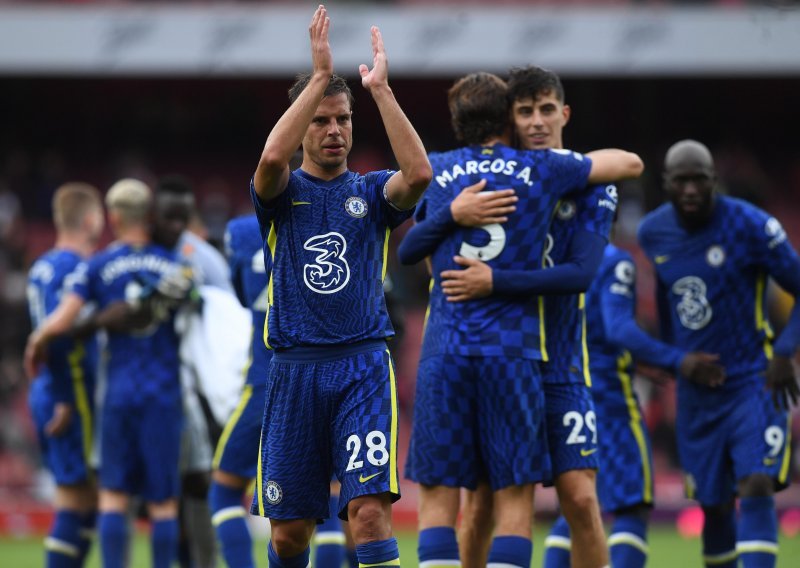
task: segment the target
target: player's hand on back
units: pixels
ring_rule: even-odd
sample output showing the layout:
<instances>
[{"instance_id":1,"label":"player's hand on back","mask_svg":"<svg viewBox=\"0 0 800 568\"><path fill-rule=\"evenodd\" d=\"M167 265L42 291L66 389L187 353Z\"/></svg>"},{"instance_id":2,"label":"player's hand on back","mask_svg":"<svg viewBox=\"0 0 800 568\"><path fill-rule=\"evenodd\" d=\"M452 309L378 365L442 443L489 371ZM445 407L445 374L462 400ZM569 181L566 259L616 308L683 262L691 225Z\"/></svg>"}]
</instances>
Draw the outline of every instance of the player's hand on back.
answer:
<instances>
[{"instance_id":1,"label":"player's hand on back","mask_svg":"<svg viewBox=\"0 0 800 568\"><path fill-rule=\"evenodd\" d=\"M388 87L388 63L381 33L377 26L371 26L371 39L373 55L373 66L370 70L366 64L359 64L359 72L362 79L362 86L371 92L374 89L382 87Z\"/></svg>"},{"instance_id":2,"label":"player's hand on back","mask_svg":"<svg viewBox=\"0 0 800 568\"><path fill-rule=\"evenodd\" d=\"M45 433L49 436L54 437L60 436L66 432L72 419L73 409L71 404L63 402L59 402L54 405L53 415L44 428Z\"/></svg>"},{"instance_id":3,"label":"player's hand on back","mask_svg":"<svg viewBox=\"0 0 800 568\"><path fill-rule=\"evenodd\" d=\"M723 366L718 363L719 357L718 355L701 352L690 352L680 361L679 370L681 375L695 383L710 387L717 387L723 384L725 380L725 370Z\"/></svg>"},{"instance_id":4,"label":"player's hand on back","mask_svg":"<svg viewBox=\"0 0 800 568\"><path fill-rule=\"evenodd\" d=\"M792 405L797 405L800 395L800 389L791 359L783 356L775 355L771 360L768 366L766 374L766 385L772 392L772 397L776 409L781 410L789 410L790 400Z\"/></svg>"},{"instance_id":5,"label":"player's hand on back","mask_svg":"<svg viewBox=\"0 0 800 568\"><path fill-rule=\"evenodd\" d=\"M493 191L482 191L486 184L485 178L472 186L465 187L451 203L451 213L455 222L460 226L475 227L496 223L502 223L508 220L507 215L517 210L515 204L518 200L513 189L505 189Z\"/></svg>"},{"instance_id":6,"label":"player's hand on back","mask_svg":"<svg viewBox=\"0 0 800 568\"><path fill-rule=\"evenodd\" d=\"M319 5L312 18L309 30L311 45L313 72L328 76L333 75L333 69L332 54L329 42L329 33L330 19L324 5Z\"/></svg>"},{"instance_id":7,"label":"player's hand on back","mask_svg":"<svg viewBox=\"0 0 800 568\"><path fill-rule=\"evenodd\" d=\"M460 270L450 270L442 271L440 275L442 281L441 285L448 302L459 302L486 297L491 294L493 287L493 276L491 268L485 263L476 259L471 259L460 256L455 256L454 261L465 269Z\"/></svg>"}]
</instances>

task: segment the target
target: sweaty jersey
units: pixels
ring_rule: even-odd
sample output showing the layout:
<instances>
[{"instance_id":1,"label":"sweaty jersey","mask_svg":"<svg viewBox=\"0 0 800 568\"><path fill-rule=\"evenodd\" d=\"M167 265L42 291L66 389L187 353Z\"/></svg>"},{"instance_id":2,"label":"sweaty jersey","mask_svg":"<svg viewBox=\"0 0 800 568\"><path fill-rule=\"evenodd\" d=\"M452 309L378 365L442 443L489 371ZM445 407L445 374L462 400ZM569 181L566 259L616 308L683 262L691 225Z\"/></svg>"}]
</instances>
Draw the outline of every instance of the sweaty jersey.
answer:
<instances>
[{"instance_id":1,"label":"sweaty jersey","mask_svg":"<svg viewBox=\"0 0 800 568\"><path fill-rule=\"evenodd\" d=\"M127 333L108 332L107 389L105 400L107 406L152 404L174 405L180 401L178 338L174 328L174 314L169 313L165 319L156 319L145 328ZM163 276L182 269L171 252L155 244L138 247L113 242L110 246L79 266L72 276L71 290L85 301L94 301L99 311L115 302L139 297L142 289L153 285Z\"/></svg>"},{"instance_id":2,"label":"sweaty jersey","mask_svg":"<svg viewBox=\"0 0 800 568\"><path fill-rule=\"evenodd\" d=\"M591 386L591 381L587 359L585 338L584 295L580 294L545 295L545 328L547 335L546 345L549 361L543 369L543 379L545 383L582 382ZM545 244L543 267L548 268L566 262L572 237L579 231L588 231L608 240L617 205L617 187L612 184L597 184L580 193L570 194L560 201L553 216Z\"/></svg>"},{"instance_id":3,"label":"sweaty jersey","mask_svg":"<svg viewBox=\"0 0 800 568\"><path fill-rule=\"evenodd\" d=\"M47 363L37 380L45 383L43 387L51 393L55 402L80 403L84 401L91 405L94 397L95 372L97 349L94 337L79 342L67 337L61 337L52 341L48 347ZM69 276L81 262L82 258L73 251L62 249L52 249L37 259L32 265L28 275L27 296L32 326L36 330L43 322L59 305L63 292L69 281Z\"/></svg>"},{"instance_id":4,"label":"sweaty jersey","mask_svg":"<svg viewBox=\"0 0 800 568\"><path fill-rule=\"evenodd\" d=\"M258 221L254 214L233 219L227 225L225 235L225 247L230 269L233 286L237 296L242 305L250 310L252 318L251 358L247 373L246 384L264 386L267 376L267 370L272 353L264 343L264 328L268 303L268 273Z\"/></svg>"},{"instance_id":5,"label":"sweaty jersey","mask_svg":"<svg viewBox=\"0 0 800 568\"><path fill-rule=\"evenodd\" d=\"M680 223L672 204L665 204L646 216L639 227L638 240L654 266L657 277L657 295L663 339L681 349L719 354L721 364L725 367L727 379L720 389L734 390L749 382L763 382L763 373L772 354L772 333L765 310L767 276L773 276L777 281L793 280L800 269L800 262L779 222L765 212L742 200L718 195L710 221L704 228L688 233Z\"/></svg>"},{"instance_id":6,"label":"sweaty jersey","mask_svg":"<svg viewBox=\"0 0 800 568\"><path fill-rule=\"evenodd\" d=\"M514 298L489 297L467 302L448 302L441 288L440 272L458 267L452 259L456 255L482 260L497 269L523 270L541 266L543 244L555 204L567 193L585 187L591 168L591 160L580 154L565 150L525 151L498 144L490 147L472 146L429 155L435 177L419 205L416 217L420 221L449 205L464 188L483 179L487 180L486 190L513 188L520 199L506 224L492 224L477 228L456 228L437 248L431 258L433 282L422 352L422 358L447 353L466 356L503 356L541 360L546 359L544 344L543 302L540 297Z\"/></svg>"},{"instance_id":7,"label":"sweaty jersey","mask_svg":"<svg viewBox=\"0 0 800 568\"><path fill-rule=\"evenodd\" d=\"M413 209L401 211L393 207L385 196L385 185L395 172L386 170L361 174L348 171L327 182L298 169L291 173L286 190L269 203L262 203L251 180L251 194L264 244L265 256L273 260L268 289L269 307L265 340L270 347L280 350L300 346L347 344L369 339L383 339L394 334L387 311L383 288L390 231L412 215Z\"/></svg>"}]
</instances>

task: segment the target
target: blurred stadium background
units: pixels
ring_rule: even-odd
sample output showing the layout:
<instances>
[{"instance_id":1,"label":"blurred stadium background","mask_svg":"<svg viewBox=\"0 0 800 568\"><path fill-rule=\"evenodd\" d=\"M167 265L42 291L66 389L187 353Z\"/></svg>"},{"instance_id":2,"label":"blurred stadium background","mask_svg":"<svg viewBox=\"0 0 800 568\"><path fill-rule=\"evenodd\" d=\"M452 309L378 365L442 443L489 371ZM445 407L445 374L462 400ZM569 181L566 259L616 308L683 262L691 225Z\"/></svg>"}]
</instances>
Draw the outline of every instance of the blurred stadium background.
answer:
<instances>
[{"instance_id":1,"label":"blurred stadium background","mask_svg":"<svg viewBox=\"0 0 800 568\"><path fill-rule=\"evenodd\" d=\"M307 25L316 2L131 2L79 0L52 2L0 1L0 548L12 546L6 537L36 534L48 526L51 483L42 471L27 406L27 382L21 369L21 355L29 328L25 299L25 277L30 262L53 243L50 201L55 188L67 180L86 180L104 189L121 176L135 176L150 182L167 173L183 173L194 182L201 210L196 229L218 244L228 218L250 210L247 186L269 129L287 106L286 91L295 73L309 69ZM621 0L329 1L332 20L331 39L336 72L356 79L358 63L370 62L369 25L380 25L386 42L392 87L430 151L454 147L444 92L459 75L480 69L503 74L510 66L534 63L560 73L574 114L564 136L567 146L582 151L610 145L635 150L648 166L641 180L623 186L618 241L638 255L633 236L640 217L661 202L660 168L664 150L677 139L692 137L705 142L714 153L724 190L777 214L797 247L800 239L800 9L794 2ZM674 388L638 380L655 446L657 519L673 522L690 503L684 499L674 443ZM405 454L427 286L425 269L400 267L392 257L390 275L404 332L397 351L404 419L400 445ZM391 165L390 151L375 106L356 80L352 82L356 99L351 170L364 171ZM800 490L796 485L777 497L786 537L800 533ZM641 322L653 328L652 274L639 254ZM415 488L408 485L396 510L398 525L412 529L416 512ZM791 302L776 289L772 294L772 317L779 328ZM541 491L536 504L544 519L555 510L553 493ZM800 421L794 420L794 443L800 438ZM793 476L800 470L795 451Z\"/></svg>"}]
</instances>

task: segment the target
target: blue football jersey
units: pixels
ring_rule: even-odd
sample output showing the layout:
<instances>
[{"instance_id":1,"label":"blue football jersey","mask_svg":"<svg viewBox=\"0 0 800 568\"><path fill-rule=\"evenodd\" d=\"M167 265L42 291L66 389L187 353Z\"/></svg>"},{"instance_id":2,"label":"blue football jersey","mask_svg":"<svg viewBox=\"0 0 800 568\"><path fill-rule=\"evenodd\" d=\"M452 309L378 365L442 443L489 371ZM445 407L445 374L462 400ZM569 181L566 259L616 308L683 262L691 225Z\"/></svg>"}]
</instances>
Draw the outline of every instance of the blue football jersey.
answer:
<instances>
[{"instance_id":1,"label":"blue football jersey","mask_svg":"<svg viewBox=\"0 0 800 568\"><path fill-rule=\"evenodd\" d=\"M765 310L767 276L772 276L780 282L786 275L800 271L800 262L779 222L765 212L744 201L718 195L710 222L698 231L688 232L683 228L672 205L666 204L647 215L640 225L638 236L642 248L655 267L662 339L687 351L702 351L719 354L721 363L726 369L727 379L721 389L735 389L750 381L763 381L763 373L772 354L772 332Z\"/></svg>"},{"instance_id":2,"label":"blue football jersey","mask_svg":"<svg viewBox=\"0 0 800 568\"><path fill-rule=\"evenodd\" d=\"M157 403L173 405L180 401L178 337L174 327L174 314L169 314L166 319L154 321L146 328L130 333L108 333L107 388L105 404L109 406ZM110 246L79 266L71 277L71 290L86 301L94 301L99 311L115 302L139 297L143 288L154 285L162 276L183 269L172 253L155 244L137 247L113 242Z\"/></svg>"},{"instance_id":3,"label":"blue football jersey","mask_svg":"<svg viewBox=\"0 0 800 568\"><path fill-rule=\"evenodd\" d=\"M387 311L383 287L390 231L414 214L412 209L400 212L385 199L384 188L394 172L387 170L362 175L348 171L330 181L318 179L299 169L291 173L287 187L277 198L268 204L262 203L251 181L251 194L264 243L265 257L272 259L270 282L268 287L269 305L265 342L275 350L301 346L348 344L369 339L383 339L394 334Z\"/></svg>"},{"instance_id":4,"label":"blue football jersey","mask_svg":"<svg viewBox=\"0 0 800 568\"><path fill-rule=\"evenodd\" d=\"M586 332L583 294L562 294L545 296L545 328L547 335L546 347L550 360L544 369L543 378L545 383L583 382L590 386L591 380L587 358L585 337ZM617 187L612 184L591 185L585 192L570 194L561 200L555 210L545 244L543 266L547 268L566 262L572 237L579 231L588 231L608 240L617 206Z\"/></svg>"},{"instance_id":5,"label":"blue football jersey","mask_svg":"<svg viewBox=\"0 0 800 568\"><path fill-rule=\"evenodd\" d=\"M444 270L458 268L452 258L457 255L483 260L496 269L528 269L541 266L543 245L554 206L565 194L585 187L591 168L591 161L580 154L565 150L525 151L498 144L491 147L473 146L429 155L435 176L418 207L417 221L449 205L463 189L483 179L487 180L486 190L514 188L519 201L507 224L493 224L478 228L457 228L438 247L432 257L433 283L423 345L422 358L447 353L469 356L506 356L542 360L546 359L542 313L544 308L542 298L511 299L491 297L465 302L448 302L441 288L440 273Z\"/></svg>"},{"instance_id":6,"label":"blue football jersey","mask_svg":"<svg viewBox=\"0 0 800 568\"><path fill-rule=\"evenodd\" d=\"M234 289L242 305L250 310L252 317L252 331L251 358L247 373L246 384L262 386L266 381L268 367L272 354L264 342L264 329L268 303L269 270L266 265L261 234L256 216L252 214L233 219L227 225L225 235L225 248L231 271L231 276Z\"/></svg>"},{"instance_id":7,"label":"blue football jersey","mask_svg":"<svg viewBox=\"0 0 800 568\"><path fill-rule=\"evenodd\" d=\"M78 341L65 337L54 339L49 345L47 362L37 380L47 383L47 388L57 402L77 403L83 400L89 404L93 403L97 352L96 342L94 338ZM37 259L30 268L28 276L27 295L30 316L33 328L38 328L49 314L57 308L70 275L83 260L76 252L64 249L52 249ZM80 400L76 401L76 394Z\"/></svg>"}]
</instances>

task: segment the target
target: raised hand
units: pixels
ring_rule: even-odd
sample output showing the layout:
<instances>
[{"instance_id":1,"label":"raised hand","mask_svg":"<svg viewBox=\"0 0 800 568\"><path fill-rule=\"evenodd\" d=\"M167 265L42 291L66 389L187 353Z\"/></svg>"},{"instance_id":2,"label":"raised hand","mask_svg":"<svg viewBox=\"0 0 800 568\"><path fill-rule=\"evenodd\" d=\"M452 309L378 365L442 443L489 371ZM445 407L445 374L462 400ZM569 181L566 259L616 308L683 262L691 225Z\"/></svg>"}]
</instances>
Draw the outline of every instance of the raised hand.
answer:
<instances>
[{"instance_id":1,"label":"raised hand","mask_svg":"<svg viewBox=\"0 0 800 568\"><path fill-rule=\"evenodd\" d=\"M461 270L448 270L441 272L440 276L442 280L441 287L447 298L447 302L457 302L486 297L491 294L493 287L493 276L491 268L485 262L460 256L454 257L455 262L465 268Z\"/></svg>"},{"instance_id":2,"label":"raised hand","mask_svg":"<svg viewBox=\"0 0 800 568\"><path fill-rule=\"evenodd\" d=\"M723 366L718 363L719 357L718 355L701 352L690 352L684 357L680 363L679 370L682 376L698 384L710 387L716 387L722 385L725 380L725 370Z\"/></svg>"},{"instance_id":3,"label":"raised hand","mask_svg":"<svg viewBox=\"0 0 800 568\"><path fill-rule=\"evenodd\" d=\"M309 29L309 33L311 42L312 64L313 73L317 73L329 76L333 74L333 68L332 55L329 40L329 35L330 19L327 14L327 11L324 5L319 5L313 16Z\"/></svg>"},{"instance_id":4,"label":"raised hand","mask_svg":"<svg viewBox=\"0 0 800 568\"><path fill-rule=\"evenodd\" d=\"M359 70L362 80L362 86L369 91L379 87L388 87L388 64L383 41L379 28L376 26L371 26L371 38L373 54L373 68L370 70L366 64L359 64Z\"/></svg>"},{"instance_id":5,"label":"raised hand","mask_svg":"<svg viewBox=\"0 0 800 568\"><path fill-rule=\"evenodd\" d=\"M777 410L788 410L790 404L789 399L791 399L791 404L797 405L800 395L800 390L794 370L791 359L786 357L775 355L769 363L766 374L766 385L772 392L773 402Z\"/></svg>"},{"instance_id":6,"label":"raised hand","mask_svg":"<svg viewBox=\"0 0 800 568\"><path fill-rule=\"evenodd\" d=\"M492 191L480 191L486 186L486 180L480 180L479 182L463 189L450 205L451 213L455 222L460 226L475 227L495 223L502 223L508 220L507 215L516 210L515 202L519 201L513 189L507 189Z\"/></svg>"}]
</instances>

